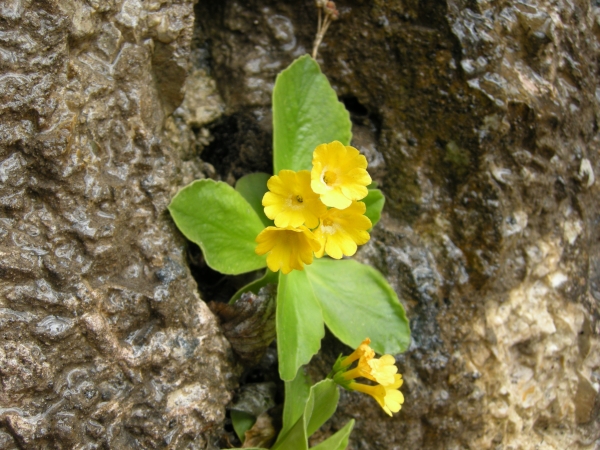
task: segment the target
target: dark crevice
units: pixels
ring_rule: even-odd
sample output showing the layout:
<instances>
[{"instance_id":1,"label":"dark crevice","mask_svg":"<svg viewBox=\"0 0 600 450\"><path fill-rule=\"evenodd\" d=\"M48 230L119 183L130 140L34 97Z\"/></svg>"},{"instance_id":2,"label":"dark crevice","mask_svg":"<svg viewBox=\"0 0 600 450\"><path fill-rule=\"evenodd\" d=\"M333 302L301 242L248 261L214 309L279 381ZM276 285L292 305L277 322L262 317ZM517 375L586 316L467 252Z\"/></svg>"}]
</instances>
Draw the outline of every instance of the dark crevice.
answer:
<instances>
[{"instance_id":1,"label":"dark crevice","mask_svg":"<svg viewBox=\"0 0 600 450\"><path fill-rule=\"evenodd\" d=\"M253 112L239 112L223 118L215 123L210 130L214 140L201 152L201 158L214 166L221 178L228 181L232 177L236 180L247 174L258 172L272 173L272 135L261 127L259 121L260 111Z\"/></svg>"},{"instance_id":2,"label":"dark crevice","mask_svg":"<svg viewBox=\"0 0 600 450\"><path fill-rule=\"evenodd\" d=\"M369 112L367 108L363 105L360 102L355 96L344 96L339 99L344 103L346 108L349 112L351 116L363 117L367 116Z\"/></svg>"},{"instance_id":3,"label":"dark crevice","mask_svg":"<svg viewBox=\"0 0 600 450\"><path fill-rule=\"evenodd\" d=\"M262 275L261 271L252 272L240 275L225 275L209 267L199 247L195 244L190 242L188 249L188 258L190 270L193 277L197 283L202 298L206 303L211 301L227 303L234 294L241 288Z\"/></svg>"}]
</instances>

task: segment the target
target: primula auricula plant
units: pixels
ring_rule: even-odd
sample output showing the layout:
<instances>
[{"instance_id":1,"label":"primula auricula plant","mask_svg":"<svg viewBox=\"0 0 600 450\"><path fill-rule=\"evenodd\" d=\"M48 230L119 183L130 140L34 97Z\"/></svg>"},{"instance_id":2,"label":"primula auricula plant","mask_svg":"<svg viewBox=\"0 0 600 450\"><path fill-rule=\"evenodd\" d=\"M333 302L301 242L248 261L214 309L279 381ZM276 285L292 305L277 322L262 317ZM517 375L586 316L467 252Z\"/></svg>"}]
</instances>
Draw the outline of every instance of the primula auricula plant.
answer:
<instances>
[{"instance_id":1,"label":"primula auricula plant","mask_svg":"<svg viewBox=\"0 0 600 450\"><path fill-rule=\"evenodd\" d=\"M235 275L264 269L264 275L235 294L231 301L236 302L244 292L257 292L268 284L277 284L276 307L277 345L280 377L285 381L286 395L282 430L273 449L308 449L308 439L335 411L339 394L337 386L371 395L388 414L398 411L403 400L399 389L403 380L395 371L392 355L405 351L410 341L410 331L404 310L392 288L376 269L347 258L370 239L369 231L379 220L385 198L368 176L366 158L349 145L352 135L349 115L313 58L305 54L277 76L273 94L273 160L275 176L256 172L239 179L234 188L225 183L206 179L198 180L184 188L172 199L169 210L177 226L186 237L200 246L208 265L221 273ZM302 369L319 350L326 326L342 343L359 350L337 362L329 377L311 387ZM345 448L353 421L315 448L321 450ZM372 384L355 382L358 377L366 378ZM364 339L367 335L373 340L372 349ZM379 359L374 358L375 352L385 355Z\"/></svg>"}]
</instances>

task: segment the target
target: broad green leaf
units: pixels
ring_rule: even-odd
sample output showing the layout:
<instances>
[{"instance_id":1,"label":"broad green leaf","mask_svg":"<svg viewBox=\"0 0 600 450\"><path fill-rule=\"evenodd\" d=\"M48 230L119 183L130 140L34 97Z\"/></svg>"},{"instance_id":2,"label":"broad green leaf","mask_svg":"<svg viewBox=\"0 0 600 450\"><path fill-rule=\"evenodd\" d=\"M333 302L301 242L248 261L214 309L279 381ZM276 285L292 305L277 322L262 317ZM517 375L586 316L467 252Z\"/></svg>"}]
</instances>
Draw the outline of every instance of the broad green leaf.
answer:
<instances>
[{"instance_id":1,"label":"broad green leaf","mask_svg":"<svg viewBox=\"0 0 600 450\"><path fill-rule=\"evenodd\" d=\"M365 215L371 220L373 228L381 218L381 212L383 208L385 202L385 198L382 193L379 189L370 189L366 198L360 200L366 204L366 210Z\"/></svg>"},{"instance_id":2,"label":"broad green leaf","mask_svg":"<svg viewBox=\"0 0 600 450\"><path fill-rule=\"evenodd\" d=\"M299 369L294 380L285 382L285 397L283 415L283 426L280 435L284 435L297 421L302 415L310 392L311 384L310 378L302 368Z\"/></svg>"},{"instance_id":3,"label":"broad green leaf","mask_svg":"<svg viewBox=\"0 0 600 450\"><path fill-rule=\"evenodd\" d=\"M261 288L269 284L278 284L278 273L273 272L267 268L264 276L244 286L237 291L232 297L229 302L231 304L235 303L245 292L251 292L257 295Z\"/></svg>"},{"instance_id":4,"label":"broad green leaf","mask_svg":"<svg viewBox=\"0 0 600 450\"><path fill-rule=\"evenodd\" d=\"M204 179L195 181L178 192L168 207L172 217L180 231L191 241L199 245L209 266L222 273L236 275L266 267L266 257L257 255L254 250L256 246L255 238L265 228L257 214L243 197L226 183Z\"/></svg>"},{"instance_id":5,"label":"broad green leaf","mask_svg":"<svg viewBox=\"0 0 600 450\"><path fill-rule=\"evenodd\" d=\"M348 146L352 136L349 114L330 85L325 75L323 75L317 62L308 55L304 55L296 60L277 77L273 93L274 164L275 175L282 169L299 170L311 170L313 150L319 145L337 140Z\"/></svg>"},{"instance_id":6,"label":"broad green leaf","mask_svg":"<svg viewBox=\"0 0 600 450\"><path fill-rule=\"evenodd\" d=\"M321 305L325 322L334 335L348 346L355 348L368 336L371 340L371 347L380 354L397 354L406 350L410 342L410 328L404 310L392 288L377 270L353 260L342 260L338 261L327 258L323 258L314 261L312 265L306 266L305 271L312 290Z\"/></svg>"},{"instance_id":7,"label":"broad green leaf","mask_svg":"<svg viewBox=\"0 0 600 450\"><path fill-rule=\"evenodd\" d=\"M304 415L302 415L296 422L288 432L279 439L277 441L271 448L271 450L308 450L308 438L305 425Z\"/></svg>"},{"instance_id":8,"label":"broad green leaf","mask_svg":"<svg viewBox=\"0 0 600 450\"><path fill-rule=\"evenodd\" d=\"M250 204L261 220L265 227L273 225L273 222L265 215L262 203L262 199L264 195L268 190L267 183L271 175L259 172L246 175L239 179L236 183L235 188L246 200Z\"/></svg>"},{"instance_id":9,"label":"broad green leaf","mask_svg":"<svg viewBox=\"0 0 600 450\"><path fill-rule=\"evenodd\" d=\"M251 414L244 412L235 410L231 410L231 418L233 427L236 434L242 443L244 442L245 438L245 432L249 430L253 426L256 421L256 417Z\"/></svg>"},{"instance_id":10,"label":"broad green leaf","mask_svg":"<svg viewBox=\"0 0 600 450\"><path fill-rule=\"evenodd\" d=\"M354 419L351 419L344 427L331 436L326 440L315 446L310 449L312 450L345 450L348 444L349 437L354 425Z\"/></svg>"},{"instance_id":11,"label":"broad green leaf","mask_svg":"<svg viewBox=\"0 0 600 450\"><path fill-rule=\"evenodd\" d=\"M313 355L317 353L320 348L320 342L324 335L323 316L319 302L312 291L308 282L306 271L294 270L286 275L280 273L277 297L276 323L280 378L285 381L289 381L295 378L299 367L309 362Z\"/></svg>"},{"instance_id":12,"label":"broad green leaf","mask_svg":"<svg viewBox=\"0 0 600 450\"><path fill-rule=\"evenodd\" d=\"M311 387L309 398L307 404L307 408L312 405L312 410L309 415L309 411L305 410L306 422L306 430L307 436L311 436L315 432L331 417L336 410L339 398L339 391L336 383L330 379L325 379Z\"/></svg>"}]
</instances>

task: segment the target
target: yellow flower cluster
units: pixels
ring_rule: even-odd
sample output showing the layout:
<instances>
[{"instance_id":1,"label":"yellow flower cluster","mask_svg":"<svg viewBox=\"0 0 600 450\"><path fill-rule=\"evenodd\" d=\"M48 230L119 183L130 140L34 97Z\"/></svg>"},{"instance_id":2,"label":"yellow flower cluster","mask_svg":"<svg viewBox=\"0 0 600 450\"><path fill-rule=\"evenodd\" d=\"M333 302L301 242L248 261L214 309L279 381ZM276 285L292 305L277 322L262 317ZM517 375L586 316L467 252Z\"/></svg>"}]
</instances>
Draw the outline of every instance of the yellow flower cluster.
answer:
<instances>
[{"instance_id":1,"label":"yellow flower cluster","mask_svg":"<svg viewBox=\"0 0 600 450\"><path fill-rule=\"evenodd\" d=\"M392 416L392 412L398 412L404 402L404 396L399 389L403 383L402 375L397 373L394 356L390 355L385 355L377 359L374 352L369 345L371 341L367 337L356 350L349 356L338 360L333 370L333 379L344 388L365 393L371 395L379 404L388 415ZM357 383L354 378L365 378L379 384L371 385ZM357 360L357 366L350 370L350 366Z\"/></svg>"},{"instance_id":2,"label":"yellow flower cluster","mask_svg":"<svg viewBox=\"0 0 600 450\"><path fill-rule=\"evenodd\" d=\"M312 171L304 170L300 171L282 170L268 180L267 186L269 190L264 196L262 202L266 216L274 221L275 226L269 226L256 237L256 253L260 255L267 254L267 265L273 272L281 270L285 275L294 269L303 270L304 264L312 264L313 255L319 258L326 254L335 259L354 255L358 245L365 244L370 238L368 231L373 225L365 215L366 205L359 201L368 195L367 187L372 181L367 171L367 159L356 149L336 141L320 145L313 151Z\"/></svg>"}]
</instances>

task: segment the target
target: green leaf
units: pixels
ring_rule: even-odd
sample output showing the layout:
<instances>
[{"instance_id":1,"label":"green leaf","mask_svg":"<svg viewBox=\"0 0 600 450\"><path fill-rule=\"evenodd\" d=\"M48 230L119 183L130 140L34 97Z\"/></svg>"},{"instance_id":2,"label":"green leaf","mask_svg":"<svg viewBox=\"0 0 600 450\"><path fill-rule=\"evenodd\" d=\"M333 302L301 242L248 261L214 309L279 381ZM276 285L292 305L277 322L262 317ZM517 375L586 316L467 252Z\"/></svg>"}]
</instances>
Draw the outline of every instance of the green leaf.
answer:
<instances>
[{"instance_id":1,"label":"green leaf","mask_svg":"<svg viewBox=\"0 0 600 450\"><path fill-rule=\"evenodd\" d=\"M352 136L349 114L330 85L326 77L322 74L318 63L307 54L296 60L277 77L273 93L274 164L274 171L277 175L281 169L296 170L310 170L312 163L313 150L319 145L337 140L348 146Z\"/></svg>"},{"instance_id":2,"label":"green leaf","mask_svg":"<svg viewBox=\"0 0 600 450\"><path fill-rule=\"evenodd\" d=\"M222 273L236 275L266 267L266 257L257 255L254 250L256 246L255 238L265 228L257 214L242 196L226 183L203 179L194 182L182 189L173 199L168 208L177 226L187 239L199 245L209 266Z\"/></svg>"},{"instance_id":3,"label":"green leaf","mask_svg":"<svg viewBox=\"0 0 600 450\"><path fill-rule=\"evenodd\" d=\"M308 450L308 437L306 433L305 420L304 413L296 422L290 430L278 440L271 448L271 450Z\"/></svg>"},{"instance_id":4,"label":"green leaf","mask_svg":"<svg viewBox=\"0 0 600 450\"><path fill-rule=\"evenodd\" d=\"M404 310L392 288L377 270L353 260L342 260L338 261L327 258L323 258L314 261L312 265L306 266L305 271L313 292L321 305L325 322L334 335L348 346L355 348L368 336L371 340L371 347L380 354L395 354L406 351L410 343L410 328Z\"/></svg>"},{"instance_id":5,"label":"green leaf","mask_svg":"<svg viewBox=\"0 0 600 450\"><path fill-rule=\"evenodd\" d=\"M297 421L302 416L308 398L310 393L311 383L310 378L302 368L297 372L295 379L294 380L285 382L285 397L283 415L283 426L280 435L284 435Z\"/></svg>"},{"instance_id":6,"label":"green leaf","mask_svg":"<svg viewBox=\"0 0 600 450\"><path fill-rule=\"evenodd\" d=\"M312 405L312 412L304 411L307 418L306 423L306 430L307 436L311 436L315 432L331 417L336 410L339 399L339 391L336 383L330 379L325 379L311 387L307 408Z\"/></svg>"},{"instance_id":7,"label":"green leaf","mask_svg":"<svg viewBox=\"0 0 600 450\"><path fill-rule=\"evenodd\" d=\"M320 348L320 342L324 335L323 316L319 302L312 291L308 282L306 271L294 270L286 275L280 273L277 297L276 323L277 329L277 341L280 378L285 381L289 381L295 378L299 367L309 362L313 355L317 353Z\"/></svg>"},{"instance_id":8,"label":"green leaf","mask_svg":"<svg viewBox=\"0 0 600 450\"><path fill-rule=\"evenodd\" d=\"M245 450L267 450L269 449L254 447L248 447L250 448L241 447ZM220 449L223 450L232 450L230 449Z\"/></svg>"},{"instance_id":9,"label":"green leaf","mask_svg":"<svg viewBox=\"0 0 600 450\"><path fill-rule=\"evenodd\" d=\"M265 274L260 278L256 280L249 283L238 290L232 297L229 302L231 304L235 303L245 292L251 292L257 295L261 288L269 284L278 284L278 273L273 272L267 268Z\"/></svg>"},{"instance_id":10,"label":"green leaf","mask_svg":"<svg viewBox=\"0 0 600 450\"><path fill-rule=\"evenodd\" d=\"M381 218L381 212L384 206L385 201L385 197L379 189L370 189L366 198L360 200L366 204L366 210L365 215L371 220L373 228Z\"/></svg>"},{"instance_id":11,"label":"green leaf","mask_svg":"<svg viewBox=\"0 0 600 450\"><path fill-rule=\"evenodd\" d=\"M256 417L251 414L244 412L235 410L231 410L231 418L233 427L236 434L242 443L244 442L245 438L245 432L249 430L253 426L256 421Z\"/></svg>"},{"instance_id":12,"label":"green leaf","mask_svg":"<svg viewBox=\"0 0 600 450\"><path fill-rule=\"evenodd\" d=\"M271 175L259 172L246 175L239 179L236 183L235 188L246 200L250 204L261 220L265 227L273 225L273 222L265 215L262 203L262 199L264 195L268 190L267 183Z\"/></svg>"},{"instance_id":13,"label":"green leaf","mask_svg":"<svg viewBox=\"0 0 600 450\"><path fill-rule=\"evenodd\" d=\"M351 419L344 427L328 438L328 439L313 447L312 446L312 450L345 450L348 444L350 434L353 428L354 424L354 419Z\"/></svg>"},{"instance_id":14,"label":"green leaf","mask_svg":"<svg viewBox=\"0 0 600 450\"><path fill-rule=\"evenodd\" d=\"M339 391L336 383L330 379L325 379L311 387L302 415L290 429L287 433L282 432L277 442L272 448L274 450L293 450L303 450L308 448L308 437L320 428L333 414L336 410L339 398Z\"/></svg>"}]
</instances>

